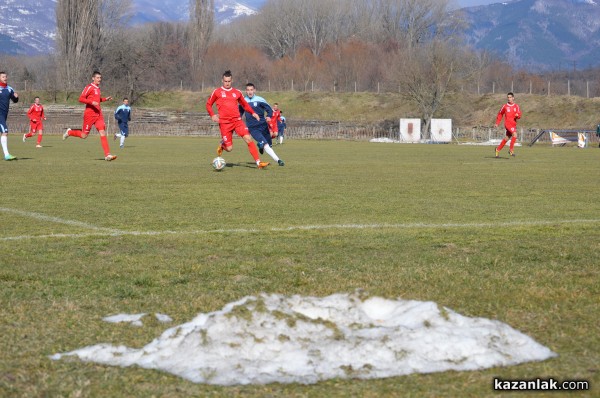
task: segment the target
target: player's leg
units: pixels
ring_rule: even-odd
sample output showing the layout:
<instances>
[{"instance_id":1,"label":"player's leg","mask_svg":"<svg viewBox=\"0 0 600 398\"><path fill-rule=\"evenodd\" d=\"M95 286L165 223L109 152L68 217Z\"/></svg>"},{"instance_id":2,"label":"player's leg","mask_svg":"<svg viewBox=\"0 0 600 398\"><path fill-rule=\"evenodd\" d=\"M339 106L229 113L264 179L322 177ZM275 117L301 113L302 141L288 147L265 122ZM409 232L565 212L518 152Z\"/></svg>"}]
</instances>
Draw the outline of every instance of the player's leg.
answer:
<instances>
[{"instance_id":1,"label":"player's leg","mask_svg":"<svg viewBox=\"0 0 600 398\"><path fill-rule=\"evenodd\" d=\"M247 143L248 149L252 157L254 158L255 162L259 168L265 168L269 163L261 162L258 149L248 129L242 120L237 120L239 121L234 122L234 129L237 135L239 136Z\"/></svg>"},{"instance_id":2,"label":"player's leg","mask_svg":"<svg viewBox=\"0 0 600 398\"><path fill-rule=\"evenodd\" d=\"M87 116L84 112L83 125L82 129L72 129L68 128L63 135L63 141L70 137L75 137L79 138L86 139L90 132L95 120L94 118Z\"/></svg>"},{"instance_id":3,"label":"player's leg","mask_svg":"<svg viewBox=\"0 0 600 398\"><path fill-rule=\"evenodd\" d=\"M230 152L232 151L233 141L233 131L235 127L233 123L220 123L219 125L221 136L221 140L217 149L217 155L221 157L223 150Z\"/></svg>"},{"instance_id":4,"label":"player's leg","mask_svg":"<svg viewBox=\"0 0 600 398\"><path fill-rule=\"evenodd\" d=\"M103 118L98 116L95 121L94 125L98 131L100 136L101 145L105 156L105 160L110 161L115 160L117 157L110 154L110 150L109 146L108 139L106 132L106 127Z\"/></svg>"},{"instance_id":5,"label":"player's leg","mask_svg":"<svg viewBox=\"0 0 600 398\"><path fill-rule=\"evenodd\" d=\"M37 148L41 148L42 147L41 143L43 138L43 129L38 129L37 132L37 141L36 146Z\"/></svg>"},{"instance_id":6,"label":"player's leg","mask_svg":"<svg viewBox=\"0 0 600 398\"><path fill-rule=\"evenodd\" d=\"M121 129L120 138L120 148L123 148L124 146L125 140L128 136L128 127L125 123Z\"/></svg>"},{"instance_id":7,"label":"player's leg","mask_svg":"<svg viewBox=\"0 0 600 398\"><path fill-rule=\"evenodd\" d=\"M264 141L263 146L263 150L270 156L281 166L285 165L284 164L283 160L281 160L275 152L272 147L272 140L271 135L267 126L264 126L264 128L261 132L262 137Z\"/></svg>"},{"instance_id":8,"label":"player's leg","mask_svg":"<svg viewBox=\"0 0 600 398\"><path fill-rule=\"evenodd\" d=\"M7 160L13 160L17 158L13 156L8 152L7 140L8 130L5 120L0 120L0 144L1 144L4 155L4 159Z\"/></svg>"},{"instance_id":9,"label":"player's leg","mask_svg":"<svg viewBox=\"0 0 600 398\"><path fill-rule=\"evenodd\" d=\"M510 140L509 151L510 156L515 156L514 153L514 148L517 138L517 131L513 132Z\"/></svg>"},{"instance_id":10,"label":"player's leg","mask_svg":"<svg viewBox=\"0 0 600 398\"><path fill-rule=\"evenodd\" d=\"M26 139L29 138L33 137L34 133L35 134L37 123L31 122L30 123L30 128L29 132L23 135L23 142L26 142Z\"/></svg>"},{"instance_id":11,"label":"player's leg","mask_svg":"<svg viewBox=\"0 0 600 398\"><path fill-rule=\"evenodd\" d=\"M496 157L498 157L500 152L506 144L508 140L507 136L508 137L509 137L513 134L510 131L506 130L506 134L502 141L501 141L499 145L496 149Z\"/></svg>"}]
</instances>

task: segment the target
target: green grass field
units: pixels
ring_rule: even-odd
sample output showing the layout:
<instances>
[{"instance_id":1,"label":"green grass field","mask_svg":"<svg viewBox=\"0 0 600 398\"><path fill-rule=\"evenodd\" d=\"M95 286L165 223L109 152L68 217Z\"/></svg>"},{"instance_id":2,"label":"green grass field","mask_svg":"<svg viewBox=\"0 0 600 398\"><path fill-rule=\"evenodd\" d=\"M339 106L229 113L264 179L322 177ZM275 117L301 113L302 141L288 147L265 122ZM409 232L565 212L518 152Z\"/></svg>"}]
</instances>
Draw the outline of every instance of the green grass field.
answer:
<instances>
[{"instance_id":1,"label":"green grass field","mask_svg":"<svg viewBox=\"0 0 600 398\"><path fill-rule=\"evenodd\" d=\"M235 140L234 152L224 154L230 166L217 173L210 166L218 139L129 137L126 149L112 148L119 160L105 163L97 135L81 140L47 136L41 150L11 134L8 147L20 160L0 163L0 397L173 397L230 396L367 397L396 396L465 397L500 396L492 390L492 378L517 379L552 377L560 380L581 379L591 381L591 391L564 394L568 396L598 396L600 392L600 277L600 185L598 181L600 149L517 147L517 157L495 159L490 146L384 144L338 141L290 141L274 148L287 164L257 171L243 141ZM433 301L466 316L497 319L530 336L557 353L558 357L542 362L470 372L447 372L373 380L331 380L312 385L284 384L226 387L195 384L169 374L140 368L110 367L68 359L53 362L47 356L102 342L138 348L158 336L168 327L187 322L199 313L213 311L234 300L261 292L318 296L352 292L362 288L374 296ZM108 314L141 312L169 314L174 320L171 325L149 322L138 328L101 321ZM535 393L512 393L519 398Z\"/></svg>"}]
</instances>

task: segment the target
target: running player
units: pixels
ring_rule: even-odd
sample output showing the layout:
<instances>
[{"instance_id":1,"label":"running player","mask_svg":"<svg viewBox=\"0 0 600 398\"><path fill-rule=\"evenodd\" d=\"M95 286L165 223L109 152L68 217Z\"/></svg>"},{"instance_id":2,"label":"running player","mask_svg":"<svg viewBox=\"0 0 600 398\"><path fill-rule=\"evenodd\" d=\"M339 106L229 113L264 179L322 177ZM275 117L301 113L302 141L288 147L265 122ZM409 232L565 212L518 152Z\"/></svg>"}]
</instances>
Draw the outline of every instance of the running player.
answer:
<instances>
[{"instance_id":1,"label":"running player","mask_svg":"<svg viewBox=\"0 0 600 398\"><path fill-rule=\"evenodd\" d=\"M260 118L248 104L245 100L241 91L232 87L232 73L228 69L222 76L222 87L215 89L206 102L206 109L214 122L219 123L219 126L222 139L217 149L217 155L220 156L224 150L231 153L233 144L232 140L234 131L247 143L248 149L255 161L259 169L265 168L269 163L260 161L259 152L246 126L242 120L239 109L240 104L245 111L251 114L254 119L259 120ZM217 115L213 110L213 104L217 103Z\"/></svg>"},{"instance_id":2,"label":"running player","mask_svg":"<svg viewBox=\"0 0 600 398\"><path fill-rule=\"evenodd\" d=\"M246 113L246 124L252 136L257 142L260 153L266 152L277 162L279 166L284 166L284 161L280 159L272 148L272 140L267 123L270 121L273 114L273 110L266 100L256 94L254 83L246 83L246 93L245 100L254 111L254 113L259 114L259 120L255 120L250 114ZM240 112L243 114L243 108ZM265 119L265 114L267 115Z\"/></svg>"},{"instance_id":3,"label":"running player","mask_svg":"<svg viewBox=\"0 0 600 398\"><path fill-rule=\"evenodd\" d=\"M31 138L37 131L37 141L36 148L42 148L41 144L43 132L43 125L42 120L47 120L45 116L44 109L40 102L40 98L36 96L34 99L34 102L28 110L27 115L30 121L30 132L23 135L23 142L26 142L26 138Z\"/></svg>"},{"instance_id":4,"label":"running player","mask_svg":"<svg viewBox=\"0 0 600 398\"><path fill-rule=\"evenodd\" d=\"M83 130L77 130L67 129L63 136L63 141L70 137L78 137L84 139L88 136L93 125L96 128L100 135L101 144L104 152L105 160L110 161L115 160L117 157L110 154L110 150L106 133L106 128L100 104L101 102L110 101L113 97L101 97L100 88L102 77L101 72L94 71L92 75L92 82L85 87L79 98L79 102L86 104L83 117Z\"/></svg>"},{"instance_id":5,"label":"running player","mask_svg":"<svg viewBox=\"0 0 600 398\"><path fill-rule=\"evenodd\" d=\"M7 143L8 130L7 121L11 100L14 104L18 102L18 93L11 87L7 85L7 73L3 71L0 71L0 141L4 155L4 160L11 161L17 159L17 158L8 152Z\"/></svg>"},{"instance_id":6,"label":"running player","mask_svg":"<svg viewBox=\"0 0 600 398\"><path fill-rule=\"evenodd\" d=\"M517 139L517 132L516 128L517 124L517 120L521 118L521 112L519 106L514 101L514 94L510 91L507 95L508 102L502 106L501 110L498 112L496 120L495 127L498 127L504 115L504 124L506 132L506 135L495 150L495 157L498 158L500 152L510 138L509 153L510 156L515 156L514 151L514 146Z\"/></svg>"},{"instance_id":7,"label":"running player","mask_svg":"<svg viewBox=\"0 0 600 398\"><path fill-rule=\"evenodd\" d=\"M118 123L119 129L120 131L114 135L114 139L120 138L120 148L123 148L125 140L128 136L129 133L128 128L128 122L131 121L131 109L128 98L124 98L122 103L115 111L114 116Z\"/></svg>"}]
</instances>

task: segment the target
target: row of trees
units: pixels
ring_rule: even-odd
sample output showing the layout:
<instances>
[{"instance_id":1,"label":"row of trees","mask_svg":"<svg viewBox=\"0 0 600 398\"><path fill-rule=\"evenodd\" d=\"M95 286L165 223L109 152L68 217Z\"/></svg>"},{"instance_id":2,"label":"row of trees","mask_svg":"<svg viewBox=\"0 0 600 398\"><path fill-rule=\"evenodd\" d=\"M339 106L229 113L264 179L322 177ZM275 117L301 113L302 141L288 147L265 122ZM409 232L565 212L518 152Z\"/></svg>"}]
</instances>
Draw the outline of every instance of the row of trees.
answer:
<instances>
[{"instance_id":1,"label":"row of trees","mask_svg":"<svg viewBox=\"0 0 600 398\"><path fill-rule=\"evenodd\" d=\"M231 69L238 85L251 80L261 90L291 90L290 81L296 90L335 89L342 91L376 91L380 85L395 87L421 110L427 129L429 121L443 105L448 92L481 85L488 81L510 81L516 74L523 80L528 77L486 53L473 51L460 42L465 23L460 12L449 12L449 0L267 0L259 14L225 25L214 25L214 0L190 0L190 18L188 23L159 23L130 27L128 23L132 10L132 0L57 0L56 12L58 28L56 53L46 57L9 60L39 87L55 92L66 91L76 93L88 82L92 70L99 69L105 77L103 84L114 95L126 95L134 102L146 92L181 87L194 90L218 85L224 70ZM529 75L529 81L540 81L539 77Z\"/></svg>"}]
</instances>

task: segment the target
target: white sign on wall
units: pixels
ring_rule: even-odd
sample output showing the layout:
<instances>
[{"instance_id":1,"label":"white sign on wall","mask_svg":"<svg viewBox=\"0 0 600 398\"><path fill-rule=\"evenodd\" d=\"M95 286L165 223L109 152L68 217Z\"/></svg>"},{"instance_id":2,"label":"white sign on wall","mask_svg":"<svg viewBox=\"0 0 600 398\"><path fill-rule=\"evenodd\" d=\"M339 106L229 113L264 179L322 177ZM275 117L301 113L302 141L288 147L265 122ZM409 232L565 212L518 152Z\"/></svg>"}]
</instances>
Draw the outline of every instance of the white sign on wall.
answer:
<instances>
[{"instance_id":1,"label":"white sign on wall","mask_svg":"<svg viewBox=\"0 0 600 398\"><path fill-rule=\"evenodd\" d=\"M403 142L420 142L421 138L421 119L400 119L400 140Z\"/></svg>"},{"instance_id":2,"label":"white sign on wall","mask_svg":"<svg viewBox=\"0 0 600 398\"><path fill-rule=\"evenodd\" d=\"M432 142L444 142L444 143L452 141L452 119L431 119L431 123L430 128L431 128L430 135Z\"/></svg>"}]
</instances>

